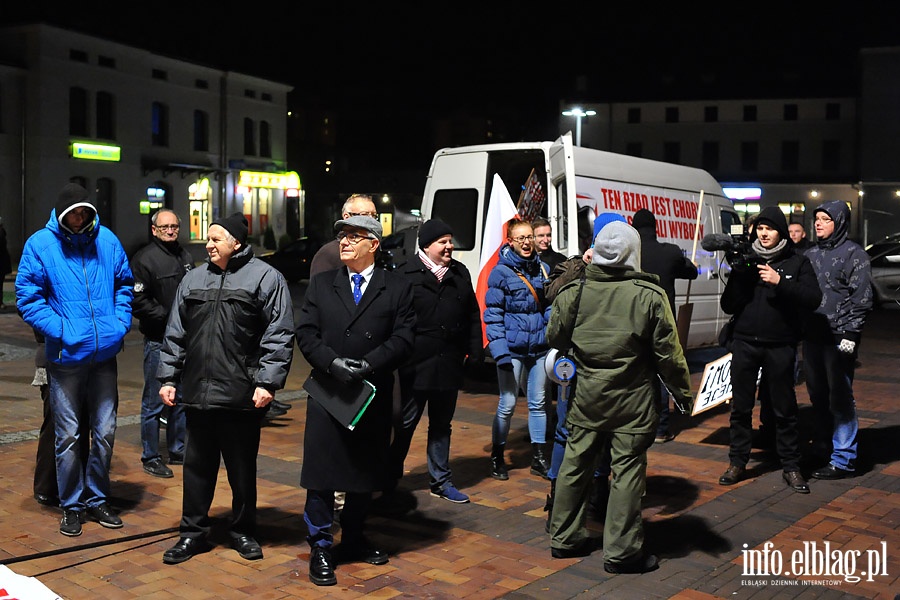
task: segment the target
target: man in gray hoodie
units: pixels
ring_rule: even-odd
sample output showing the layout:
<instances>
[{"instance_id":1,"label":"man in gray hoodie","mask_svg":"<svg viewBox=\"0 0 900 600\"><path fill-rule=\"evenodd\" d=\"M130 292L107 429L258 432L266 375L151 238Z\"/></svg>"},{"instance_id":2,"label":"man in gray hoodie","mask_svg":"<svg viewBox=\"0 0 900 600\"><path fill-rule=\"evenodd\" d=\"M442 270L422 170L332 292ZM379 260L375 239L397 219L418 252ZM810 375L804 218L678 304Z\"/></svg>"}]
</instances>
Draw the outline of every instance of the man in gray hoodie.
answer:
<instances>
[{"instance_id":1,"label":"man in gray hoodie","mask_svg":"<svg viewBox=\"0 0 900 600\"><path fill-rule=\"evenodd\" d=\"M554 301L547 330L548 341L553 348L571 348L579 382L570 401L567 417L569 432L563 462L560 466L551 518L551 554L555 559L588 555L597 545L585 529L586 505L599 453L608 445L611 458L612 479L603 533L604 569L610 573L642 573L658 569L658 557L644 552L641 497L646 484L647 449L653 444L659 420L659 376L681 405L691 406L690 373L678 338L675 320L666 295L655 276L641 272L641 242L637 230L623 222L611 222L596 235L591 265L586 266L584 288L576 280L561 289ZM582 301L575 305L580 291Z\"/></svg>"}]
</instances>

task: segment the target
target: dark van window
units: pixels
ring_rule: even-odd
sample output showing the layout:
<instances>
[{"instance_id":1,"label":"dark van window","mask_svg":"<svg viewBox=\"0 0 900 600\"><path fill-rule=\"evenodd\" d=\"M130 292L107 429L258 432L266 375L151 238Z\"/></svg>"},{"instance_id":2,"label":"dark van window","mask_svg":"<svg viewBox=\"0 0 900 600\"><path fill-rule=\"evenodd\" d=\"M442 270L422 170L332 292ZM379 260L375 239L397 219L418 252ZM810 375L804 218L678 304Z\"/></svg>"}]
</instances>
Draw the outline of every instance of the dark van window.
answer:
<instances>
[{"instance_id":1,"label":"dark van window","mask_svg":"<svg viewBox=\"0 0 900 600\"><path fill-rule=\"evenodd\" d=\"M453 238L455 249L460 250L473 250L476 246L476 231L478 195L477 189L446 189L437 191L434 197L431 216L448 224L454 233Z\"/></svg>"}]
</instances>

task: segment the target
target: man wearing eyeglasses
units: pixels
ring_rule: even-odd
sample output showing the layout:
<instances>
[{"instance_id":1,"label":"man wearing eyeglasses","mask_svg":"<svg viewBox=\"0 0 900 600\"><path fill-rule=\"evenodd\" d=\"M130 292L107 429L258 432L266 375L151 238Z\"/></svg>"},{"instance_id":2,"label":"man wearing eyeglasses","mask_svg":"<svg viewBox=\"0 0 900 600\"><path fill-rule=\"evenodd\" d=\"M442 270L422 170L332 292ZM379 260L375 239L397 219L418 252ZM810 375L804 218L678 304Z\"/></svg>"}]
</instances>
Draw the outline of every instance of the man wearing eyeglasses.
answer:
<instances>
[{"instance_id":1,"label":"man wearing eyeglasses","mask_svg":"<svg viewBox=\"0 0 900 600\"><path fill-rule=\"evenodd\" d=\"M313 378L332 378L345 386L365 378L376 387L376 394L354 429L350 430L335 420L323 405L330 399L310 397L307 406L303 464L300 483L307 491L304 515L311 552L309 563L309 580L320 586L336 584L335 564L359 561L375 565L388 563L388 555L369 543L364 536L364 524L374 491L383 489L386 480L392 427L394 371L412 354L415 322L412 285L400 275L375 267L375 256L382 239L382 225L371 216L352 216L335 222L342 267L312 275L297 323L296 336L298 347L312 368ZM334 491L345 491L346 497L341 516L342 544L332 552Z\"/></svg>"},{"instance_id":2,"label":"man wearing eyeglasses","mask_svg":"<svg viewBox=\"0 0 900 600\"><path fill-rule=\"evenodd\" d=\"M814 210L814 222L817 244L805 252L816 274L823 295L821 303L807 324L803 348L806 384L815 417L813 447L815 452L829 455L828 463L811 474L814 479L835 480L854 476L857 470L858 438L859 425L853 388L855 366L865 322L873 307L870 259L863 248L849 238L851 215L846 202L834 200L825 202Z\"/></svg>"},{"instance_id":3,"label":"man wearing eyeglasses","mask_svg":"<svg viewBox=\"0 0 900 600\"><path fill-rule=\"evenodd\" d=\"M135 253L131 261L135 282L134 289L133 314L139 321L139 330L144 336L143 370L144 382L141 404L141 430L142 450L141 459L144 471L150 475L163 478L173 478L173 471L164 463L159 446L160 428L164 405L159 395L160 384L156 376L166 325L177 288L183 277L193 266L193 258L179 243L180 218L173 210L162 207L151 216L151 241ZM183 464L185 436L185 417L179 389L176 404L168 412L166 431L166 444L169 464L178 465Z\"/></svg>"},{"instance_id":4,"label":"man wearing eyeglasses","mask_svg":"<svg viewBox=\"0 0 900 600\"><path fill-rule=\"evenodd\" d=\"M310 265L310 279L320 272L336 269L342 267L339 242L335 239L323 245L315 254ZM358 216L370 217L377 220L378 216L376 208L371 196L363 194L352 194L344 203L342 210L342 219Z\"/></svg>"}]
</instances>

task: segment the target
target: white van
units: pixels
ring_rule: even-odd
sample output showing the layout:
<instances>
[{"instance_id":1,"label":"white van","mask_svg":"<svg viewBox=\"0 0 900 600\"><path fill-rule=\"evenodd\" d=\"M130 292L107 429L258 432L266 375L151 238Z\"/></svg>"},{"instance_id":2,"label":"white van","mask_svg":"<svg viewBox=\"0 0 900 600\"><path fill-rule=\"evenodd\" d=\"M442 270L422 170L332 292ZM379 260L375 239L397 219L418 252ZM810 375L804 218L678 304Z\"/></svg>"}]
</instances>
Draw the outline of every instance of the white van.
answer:
<instances>
[{"instance_id":1,"label":"white van","mask_svg":"<svg viewBox=\"0 0 900 600\"><path fill-rule=\"evenodd\" d=\"M731 234L731 225L740 224L739 216L717 181L704 170L574 146L570 135L566 134L555 141L507 143L440 149L434 156L427 179L421 210L423 220L438 218L448 223L454 230L455 257L467 266L475 279L478 275L482 239L494 175L499 174L513 201L517 201L533 168L547 197L541 213L553 226L553 248L568 256L580 254L591 244L593 218L601 212L617 212L630 221L634 213L641 208L649 209L657 217L657 236L660 241L675 243L699 265L700 274L695 281L676 280L676 309L680 310L686 299L693 305L687 348L716 345L718 332L728 317L719 308L719 299L730 269L723 259L723 253L703 250L700 243L704 236L713 233Z\"/></svg>"}]
</instances>

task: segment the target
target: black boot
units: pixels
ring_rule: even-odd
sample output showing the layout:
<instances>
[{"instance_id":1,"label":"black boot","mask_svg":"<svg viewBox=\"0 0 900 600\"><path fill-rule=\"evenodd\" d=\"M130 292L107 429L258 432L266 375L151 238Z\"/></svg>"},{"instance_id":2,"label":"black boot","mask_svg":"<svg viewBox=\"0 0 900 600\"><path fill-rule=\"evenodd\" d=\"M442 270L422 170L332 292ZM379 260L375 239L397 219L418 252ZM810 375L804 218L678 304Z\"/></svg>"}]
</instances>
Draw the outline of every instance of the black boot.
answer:
<instances>
[{"instance_id":1,"label":"black boot","mask_svg":"<svg viewBox=\"0 0 900 600\"><path fill-rule=\"evenodd\" d=\"M552 513L552 509L554 501L555 495L555 490L556 480L551 478L550 482L551 486L550 493L546 498L545 506L544 511L548 513L545 526L545 532L550 534L550 526Z\"/></svg>"},{"instance_id":2,"label":"black boot","mask_svg":"<svg viewBox=\"0 0 900 600\"><path fill-rule=\"evenodd\" d=\"M509 480L508 470L505 464L503 455L505 446L496 444L492 446L491 463L491 475L494 479L503 480Z\"/></svg>"},{"instance_id":3,"label":"black boot","mask_svg":"<svg viewBox=\"0 0 900 600\"><path fill-rule=\"evenodd\" d=\"M548 473L550 466L549 462L544 454L543 444L536 443L532 443L533 457L530 473L549 479Z\"/></svg>"}]
</instances>

